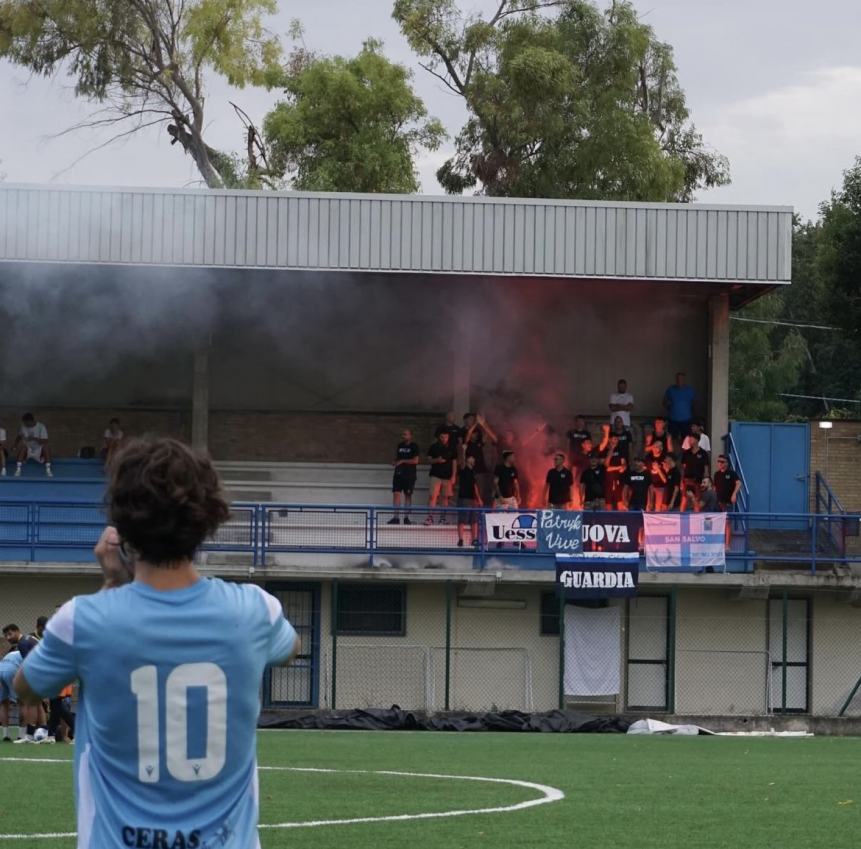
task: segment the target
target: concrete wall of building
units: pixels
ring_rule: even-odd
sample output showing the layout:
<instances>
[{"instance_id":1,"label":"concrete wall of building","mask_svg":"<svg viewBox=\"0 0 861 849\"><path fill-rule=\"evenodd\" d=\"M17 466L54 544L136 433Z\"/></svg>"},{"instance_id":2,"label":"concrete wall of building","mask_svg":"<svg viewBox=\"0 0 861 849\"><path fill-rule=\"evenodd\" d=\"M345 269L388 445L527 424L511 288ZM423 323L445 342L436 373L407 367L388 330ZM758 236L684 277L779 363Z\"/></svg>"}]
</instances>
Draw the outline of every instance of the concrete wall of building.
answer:
<instances>
[{"instance_id":1,"label":"concrete wall of building","mask_svg":"<svg viewBox=\"0 0 861 849\"><path fill-rule=\"evenodd\" d=\"M861 643L858 638L861 628L861 607L848 603L849 599L845 594L819 594L815 600L811 620L811 712L815 714L834 715L839 711L861 674ZM861 693L847 712L851 716L857 716L861 710Z\"/></svg>"}]
</instances>

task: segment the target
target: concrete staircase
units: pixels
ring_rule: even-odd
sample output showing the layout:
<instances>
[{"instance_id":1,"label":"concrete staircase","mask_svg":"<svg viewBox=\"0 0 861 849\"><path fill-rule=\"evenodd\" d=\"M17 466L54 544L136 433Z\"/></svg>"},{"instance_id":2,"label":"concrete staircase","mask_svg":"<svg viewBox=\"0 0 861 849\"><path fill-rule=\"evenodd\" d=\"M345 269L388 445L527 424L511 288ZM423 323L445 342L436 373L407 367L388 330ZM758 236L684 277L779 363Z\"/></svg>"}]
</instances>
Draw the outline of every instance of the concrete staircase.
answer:
<instances>
[{"instance_id":1,"label":"concrete staircase","mask_svg":"<svg viewBox=\"0 0 861 849\"><path fill-rule=\"evenodd\" d=\"M296 462L289 463L227 461L216 463L230 499L234 501L267 502L290 504L353 505L370 505L385 506L391 503L392 466L385 464L359 464ZM428 468L421 465L418 469L415 501L417 505L427 504Z\"/></svg>"}]
</instances>

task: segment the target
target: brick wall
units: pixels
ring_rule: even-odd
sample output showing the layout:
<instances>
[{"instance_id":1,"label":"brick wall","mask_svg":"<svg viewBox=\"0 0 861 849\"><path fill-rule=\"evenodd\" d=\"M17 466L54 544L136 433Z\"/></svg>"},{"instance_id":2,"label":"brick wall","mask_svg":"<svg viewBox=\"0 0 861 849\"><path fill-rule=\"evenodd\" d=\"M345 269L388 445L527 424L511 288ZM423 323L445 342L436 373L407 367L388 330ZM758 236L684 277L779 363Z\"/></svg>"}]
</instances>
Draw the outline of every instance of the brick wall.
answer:
<instances>
[{"instance_id":1,"label":"brick wall","mask_svg":"<svg viewBox=\"0 0 861 849\"><path fill-rule=\"evenodd\" d=\"M845 509L851 511L861 511L861 443L856 439L861 433L861 420L834 420L832 429L828 430L821 429L816 422L811 422L811 449L810 453L811 487L811 500L815 499L815 474L818 470L826 477L833 491L841 501ZM826 438L827 440L827 473L826 470Z\"/></svg>"}]
</instances>

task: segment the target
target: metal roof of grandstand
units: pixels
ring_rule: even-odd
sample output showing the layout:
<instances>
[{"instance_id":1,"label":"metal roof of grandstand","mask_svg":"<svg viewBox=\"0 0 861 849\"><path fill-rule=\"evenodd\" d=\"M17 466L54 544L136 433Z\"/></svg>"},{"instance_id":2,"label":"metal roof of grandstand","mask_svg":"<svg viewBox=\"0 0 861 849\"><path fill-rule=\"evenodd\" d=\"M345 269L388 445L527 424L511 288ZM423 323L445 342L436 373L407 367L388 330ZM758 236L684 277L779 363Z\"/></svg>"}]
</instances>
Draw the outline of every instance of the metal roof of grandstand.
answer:
<instances>
[{"instance_id":1,"label":"metal roof of grandstand","mask_svg":"<svg viewBox=\"0 0 861 849\"><path fill-rule=\"evenodd\" d=\"M691 281L769 286L790 281L792 212L791 207L639 203L473 197L451 197L292 192L266 192L0 184L0 261L369 272Z\"/></svg>"}]
</instances>

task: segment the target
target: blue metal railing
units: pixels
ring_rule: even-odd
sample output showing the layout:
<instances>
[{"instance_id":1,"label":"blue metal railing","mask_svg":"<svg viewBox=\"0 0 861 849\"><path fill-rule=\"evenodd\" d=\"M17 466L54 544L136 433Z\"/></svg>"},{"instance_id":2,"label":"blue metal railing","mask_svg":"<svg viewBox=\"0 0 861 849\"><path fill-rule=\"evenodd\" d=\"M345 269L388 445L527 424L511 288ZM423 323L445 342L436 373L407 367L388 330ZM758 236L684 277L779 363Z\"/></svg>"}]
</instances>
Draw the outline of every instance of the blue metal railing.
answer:
<instances>
[{"instance_id":1,"label":"blue metal railing","mask_svg":"<svg viewBox=\"0 0 861 849\"><path fill-rule=\"evenodd\" d=\"M821 473L817 471L815 475L815 513L823 516L821 527L833 546L835 551L845 555L847 548L847 536L858 536L858 524L854 517L847 513L841 502Z\"/></svg>"},{"instance_id":2,"label":"blue metal railing","mask_svg":"<svg viewBox=\"0 0 861 849\"><path fill-rule=\"evenodd\" d=\"M490 508L467 510L413 507L407 511L371 505L314 505L234 503L231 518L203 548L206 552L241 554L241 563L256 567L278 566L279 555L291 555L295 565L316 565L321 554L329 555L328 563L355 565L357 556L372 566L387 558L414 556L433 566L435 557L467 557L472 568L483 569L490 558L499 557L525 569L553 569L553 557L537 553L534 542L490 543L484 533L484 515ZM861 549L853 551L845 539L859 533L861 515L845 513L776 514L730 513L731 542L726 554L729 571L751 571L756 563L767 562L795 567L807 566L812 573L822 564L861 563ZM106 522L103 505L96 503L57 503L0 501L0 559L17 562L90 560L92 548ZM832 529L839 529L840 545L835 545ZM614 514L603 513L604 522Z\"/></svg>"}]
</instances>

